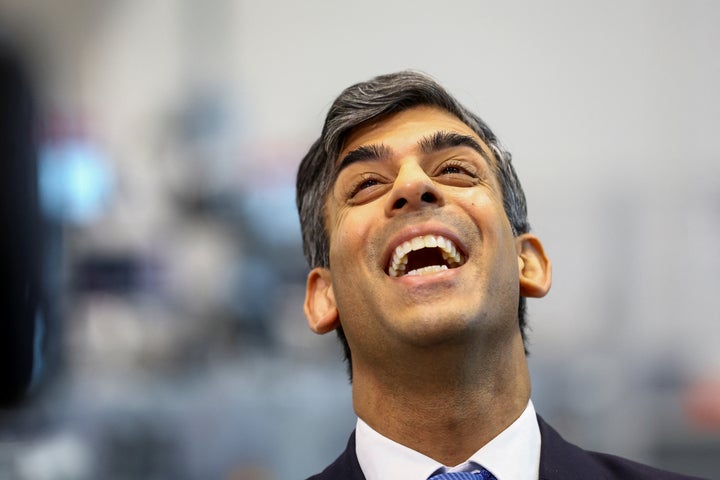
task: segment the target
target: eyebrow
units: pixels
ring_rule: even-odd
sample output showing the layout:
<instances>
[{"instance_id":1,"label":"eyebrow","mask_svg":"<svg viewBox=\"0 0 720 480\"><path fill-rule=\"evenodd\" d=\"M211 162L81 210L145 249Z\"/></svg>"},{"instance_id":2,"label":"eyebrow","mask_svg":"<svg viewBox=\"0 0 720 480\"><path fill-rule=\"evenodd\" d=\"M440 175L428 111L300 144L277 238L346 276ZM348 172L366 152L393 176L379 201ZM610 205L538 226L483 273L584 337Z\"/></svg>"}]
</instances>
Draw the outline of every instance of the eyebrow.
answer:
<instances>
[{"instance_id":1,"label":"eyebrow","mask_svg":"<svg viewBox=\"0 0 720 480\"><path fill-rule=\"evenodd\" d=\"M471 136L452 132L442 131L438 131L431 135L423 138L418 141L418 145L424 154L432 154L446 149L465 146L477 151L484 159L490 162L490 158L478 141ZM376 161L391 157L394 153L391 148L383 144L375 144L361 146L351 151L343 157L336 168L335 175L337 177L341 171L354 163L368 161Z\"/></svg>"},{"instance_id":2,"label":"eyebrow","mask_svg":"<svg viewBox=\"0 0 720 480\"><path fill-rule=\"evenodd\" d=\"M476 151L486 160L490 161L489 156L477 140L470 136L453 132L439 131L432 135L424 138L419 141L419 145L424 154L429 154L450 148L466 146Z\"/></svg>"},{"instance_id":3,"label":"eyebrow","mask_svg":"<svg viewBox=\"0 0 720 480\"><path fill-rule=\"evenodd\" d=\"M393 155L392 149L382 144L372 145L362 146L349 152L348 154L343 157L336 170L336 175L345 168L354 163L365 161L375 161L390 157Z\"/></svg>"}]
</instances>

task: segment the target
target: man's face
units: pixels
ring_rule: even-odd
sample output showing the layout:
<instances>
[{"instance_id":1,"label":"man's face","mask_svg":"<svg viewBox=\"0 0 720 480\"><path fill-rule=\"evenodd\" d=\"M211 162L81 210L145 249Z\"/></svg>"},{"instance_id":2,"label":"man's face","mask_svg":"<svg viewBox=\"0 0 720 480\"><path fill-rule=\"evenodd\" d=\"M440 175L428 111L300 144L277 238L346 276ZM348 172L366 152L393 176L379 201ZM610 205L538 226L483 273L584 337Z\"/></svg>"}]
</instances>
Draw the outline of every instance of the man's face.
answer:
<instances>
[{"instance_id":1,"label":"man's face","mask_svg":"<svg viewBox=\"0 0 720 480\"><path fill-rule=\"evenodd\" d=\"M326 224L330 239L330 269L324 271L329 302L342 325L353 353L353 361L377 361L390 351L460 341L505 342L520 335L517 320L517 307L520 290L519 277L522 266L519 240L515 238L503 207L501 188L491 166L495 160L489 148L468 126L451 114L437 108L422 106L403 111L357 129L349 137L336 161L338 175L326 204ZM328 330L326 324L315 331Z\"/></svg>"}]
</instances>

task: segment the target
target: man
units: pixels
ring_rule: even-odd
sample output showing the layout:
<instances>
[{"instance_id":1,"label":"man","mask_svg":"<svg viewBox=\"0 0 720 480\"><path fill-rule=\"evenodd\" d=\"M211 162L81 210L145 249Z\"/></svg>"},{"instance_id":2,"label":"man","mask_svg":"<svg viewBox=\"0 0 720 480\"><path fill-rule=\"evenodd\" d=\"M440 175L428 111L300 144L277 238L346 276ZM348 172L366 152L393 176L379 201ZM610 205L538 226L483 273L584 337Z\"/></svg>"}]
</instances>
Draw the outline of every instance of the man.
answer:
<instances>
[{"instance_id":1,"label":"man","mask_svg":"<svg viewBox=\"0 0 720 480\"><path fill-rule=\"evenodd\" d=\"M525 345L525 297L543 297L551 286L551 266L539 239L529 232L524 194L511 163L511 157L484 122L463 107L431 78L417 72L398 72L349 87L332 103L321 134L301 163L297 179L297 203L303 232L304 252L312 269L308 276L304 309L311 329L320 334L336 330L344 346L353 385L353 404L359 420L344 453L316 479L424 479L467 478L508 480L523 479L687 478L607 455L586 452L566 442L533 411Z\"/></svg>"}]
</instances>

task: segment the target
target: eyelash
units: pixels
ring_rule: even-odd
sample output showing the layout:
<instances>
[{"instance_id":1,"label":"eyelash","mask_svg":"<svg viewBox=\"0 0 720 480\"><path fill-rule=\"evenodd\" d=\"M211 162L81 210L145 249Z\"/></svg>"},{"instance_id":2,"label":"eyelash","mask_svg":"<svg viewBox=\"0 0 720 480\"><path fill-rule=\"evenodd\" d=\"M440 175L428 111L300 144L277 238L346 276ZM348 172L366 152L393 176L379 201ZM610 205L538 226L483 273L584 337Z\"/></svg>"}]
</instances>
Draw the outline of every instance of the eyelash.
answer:
<instances>
[{"instance_id":1,"label":"eyelash","mask_svg":"<svg viewBox=\"0 0 720 480\"><path fill-rule=\"evenodd\" d=\"M369 174L365 174L354 184L352 186L349 190L348 198L352 199L361 191L365 189L376 185L381 182L375 177ZM368 184L372 182L369 186Z\"/></svg>"},{"instance_id":2,"label":"eyelash","mask_svg":"<svg viewBox=\"0 0 720 480\"><path fill-rule=\"evenodd\" d=\"M443 164L439 172L439 175L467 175L471 177L476 178L478 174L464 162L456 161L448 161ZM456 172L448 173L445 171L450 168L458 170Z\"/></svg>"}]
</instances>

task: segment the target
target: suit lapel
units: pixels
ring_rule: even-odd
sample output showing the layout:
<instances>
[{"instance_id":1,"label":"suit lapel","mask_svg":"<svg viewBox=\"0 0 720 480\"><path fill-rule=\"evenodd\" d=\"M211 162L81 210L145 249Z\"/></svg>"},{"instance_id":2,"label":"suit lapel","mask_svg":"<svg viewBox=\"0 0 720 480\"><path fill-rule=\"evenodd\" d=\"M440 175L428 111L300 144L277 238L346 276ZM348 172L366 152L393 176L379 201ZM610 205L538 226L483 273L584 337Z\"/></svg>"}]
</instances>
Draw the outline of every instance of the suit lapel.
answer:
<instances>
[{"instance_id":1,"label":"suit lapel","mask_svg":"<svg viewBox=\"0 0 720 480\"><path fill-rule=\"evenodd\" d=\"M366 480L363 474L357 458L355 446L355 431L353 431L348 441L345 451L329 466L321 473L307 480Z\"/></svg>"}]
</instances>

